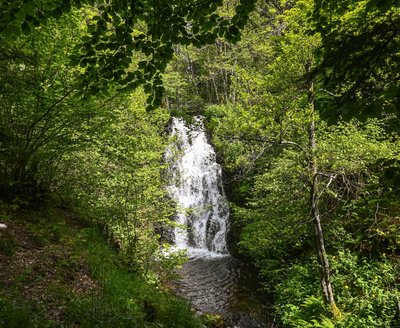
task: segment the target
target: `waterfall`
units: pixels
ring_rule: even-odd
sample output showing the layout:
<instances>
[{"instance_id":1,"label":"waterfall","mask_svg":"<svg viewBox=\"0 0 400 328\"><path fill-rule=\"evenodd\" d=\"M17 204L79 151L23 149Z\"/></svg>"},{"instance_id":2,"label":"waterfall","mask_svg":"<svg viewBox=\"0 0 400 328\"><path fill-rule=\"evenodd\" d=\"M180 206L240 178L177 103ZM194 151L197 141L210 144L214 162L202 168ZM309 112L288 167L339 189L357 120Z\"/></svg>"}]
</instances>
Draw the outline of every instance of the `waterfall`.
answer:
<instances>
[{"instance_id":1,"label":"waterfall","mask_svg":"<svg viewBox=\"0 0 400 328\"><path fill-rule=\"evenodd\" d=\"M216 156L212 146L208 143L201 117L196 117L194 124L187 126L183 120L178 118L173 118L172 125L172 137L173 141L166 153L166 159L169 166L168 170L170 182L168 193L177 203L178 210L175 217L178 226L174 229L174 240L176 249L187 249L190 257L203 256L214 256L228 253L226 238L228 226L229 210L223 188L221 176L221 167L216 161Z\"/></svg>"}]
</instances>

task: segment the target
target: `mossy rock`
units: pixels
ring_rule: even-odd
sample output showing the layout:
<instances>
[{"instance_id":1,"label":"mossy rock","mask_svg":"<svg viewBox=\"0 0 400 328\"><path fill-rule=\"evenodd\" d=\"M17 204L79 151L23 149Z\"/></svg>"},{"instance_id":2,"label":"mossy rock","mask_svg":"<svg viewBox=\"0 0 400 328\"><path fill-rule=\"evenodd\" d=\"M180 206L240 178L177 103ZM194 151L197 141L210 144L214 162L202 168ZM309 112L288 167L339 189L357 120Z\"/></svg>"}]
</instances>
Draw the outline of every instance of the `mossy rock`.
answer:
<instances>
[{"instance_id":1,"label":"mossy rock","mask_svg":"<svg viewBox=\"0 0 400 328\"><path fill-rule=\"evenodd\" d=\"M226 328L227 326L225 321L220 314L204 314L202 317L204 324L205 322L206 327L213 328Z\"/></svg>"}]
</instances>

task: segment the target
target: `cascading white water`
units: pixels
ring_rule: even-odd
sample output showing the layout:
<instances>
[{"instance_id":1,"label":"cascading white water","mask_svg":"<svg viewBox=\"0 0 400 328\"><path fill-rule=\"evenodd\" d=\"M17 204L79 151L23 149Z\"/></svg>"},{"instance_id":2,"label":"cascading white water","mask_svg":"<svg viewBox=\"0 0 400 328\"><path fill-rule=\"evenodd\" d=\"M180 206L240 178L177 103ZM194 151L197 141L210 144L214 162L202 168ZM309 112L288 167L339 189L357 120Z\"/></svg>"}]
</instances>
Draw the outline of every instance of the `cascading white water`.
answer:
<instances>
[{"instance_id":1,"label":"cascading white water","mask_svg":"<svg viewBox=\"0 0 400 328\"><path fill-rule=\"evenodd\" d=\"M192 257L201 256L214 256L228 253L226 237L228 227L229 211L222 184L220 165L216 161L216 156L212 146L208 143L201 117L196 117L194 125L186 126L184 120L177 118L173 118L172 125L172 134L174 141L166 153L166 159L169 165L170 184L168 188L169 195L178 202L178 211L176 221L179 225L174 230L174 236L176 249L188 249L188 255Z\"/></svg>"},{"instance_id":2,"label":"cascading white water","mask_svg":"<svg viewBox=\"0 0 400 328\"><path fill-rule=\"evenodd\" d=\"M201 313L217 313L221 315L228 327L247 328L271 328L275 325L270 322L267 309L257 293L258 288L256 275L253 275L248 265L243 263L229 255L226 240L229 221L229 210L223 188L221 176L221 168L216 162L216 154L207 139L201 117L196 117L194 124L188 125L181 119L174 118L172 122L172 142L165 155L168 167L170 185L168 187L169 195L177 202L178 208L175 218L178 225L173 231L175 246L170 252L174 252L174 248L187 250L190 261L186 262L178 272L181 277L176 282L177 294L189 300L194 308Z\"/></svg>"}]
</instances>

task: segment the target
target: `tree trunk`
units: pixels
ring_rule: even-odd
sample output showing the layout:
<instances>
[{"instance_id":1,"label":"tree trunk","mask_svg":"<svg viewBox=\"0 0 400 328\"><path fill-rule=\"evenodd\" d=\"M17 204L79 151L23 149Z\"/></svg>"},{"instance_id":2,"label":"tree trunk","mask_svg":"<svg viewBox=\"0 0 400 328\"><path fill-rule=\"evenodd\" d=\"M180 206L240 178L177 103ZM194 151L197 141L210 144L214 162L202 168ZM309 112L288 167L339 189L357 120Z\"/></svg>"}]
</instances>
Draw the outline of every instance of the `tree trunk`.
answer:
<instances>
[{"instance_id":1,"label":"tree trunk","mask_svg":"<svg viewBox=\"0 0 400 328\"><path fill-rule=\"evenodd\" d=\"M340 312L336 305L333 290L331 283L329 261L327 257L320 217L318 193L319 193L319 188L318 167L316 157L316 151L315 120L314 93L314 84L312 80L310 80L308 86L308 101L310 114L309 131L309 157L308 161L310 176L310 200L312 221L313 221L316 238L317 252L321 273L321 284L324 301L331 311L334 317L340 317ZM306 73L309 74L311 65L306 65Z\"/></svg>"}]
</instances>

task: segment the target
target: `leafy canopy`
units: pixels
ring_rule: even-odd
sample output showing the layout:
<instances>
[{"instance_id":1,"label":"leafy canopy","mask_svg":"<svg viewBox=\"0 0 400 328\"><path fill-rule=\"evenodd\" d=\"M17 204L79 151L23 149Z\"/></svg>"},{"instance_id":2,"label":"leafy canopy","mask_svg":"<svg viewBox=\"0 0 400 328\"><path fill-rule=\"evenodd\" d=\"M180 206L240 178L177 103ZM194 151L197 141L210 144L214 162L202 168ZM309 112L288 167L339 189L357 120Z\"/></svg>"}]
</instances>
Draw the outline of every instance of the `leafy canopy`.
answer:
<instances>
[{"instance_id":1,"label":"leafy canopy","mask_svg":"<svg viewBox=\"0 0 400 328\"><path fill-rule=\"evenodd\" d=\"M89 6L90 10L86 15L88 33L77 47L71 63L82 66L83 72L79 79L84 89L85 94L107 93L110 81L114 81L125 90L132 90L144 83L146 93L150 95L148 99L148 109L160 106L163 92L162 75L173 54L174 44L199 46L212 43L220 36L234 42L240 39L240 30L247 22L249 13L255 8L255 0L238 0L233 17L229 18L220 14L218 9L224 4L224 0L136 0L132 1L122 0L66 0L5 0L0 5L0 32L4 38L12 38L22 33L29 33L34 27L46 22L51 17L57 18L74 7ZM136 67L132 67L132 58L137 52L142 56Z\"/></svg>"},{"instance_id":2,"label":"leafy canopy","mask_svg":"<svg viewBox=\"0 0 400 328\"><path fill-rule=\"evenodd\" d=\"M400 39L398 31L400 22L400 1L396 0L365 0L361 1L351 0L328 1L316 0L315 8L312 19L314 23L314 31L320 32L322 36L322 46L319 53L319 66L317 71L322 78L323 87L333 98L324 107L324 113L332 119L336 119L340 116L344 117L379 116L377 117L399 116L400 78L398 67L400 56L398 51Z\"/></svg>"}]
</instances>

